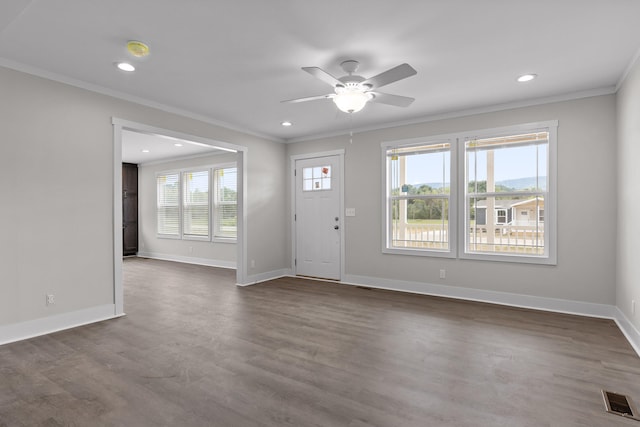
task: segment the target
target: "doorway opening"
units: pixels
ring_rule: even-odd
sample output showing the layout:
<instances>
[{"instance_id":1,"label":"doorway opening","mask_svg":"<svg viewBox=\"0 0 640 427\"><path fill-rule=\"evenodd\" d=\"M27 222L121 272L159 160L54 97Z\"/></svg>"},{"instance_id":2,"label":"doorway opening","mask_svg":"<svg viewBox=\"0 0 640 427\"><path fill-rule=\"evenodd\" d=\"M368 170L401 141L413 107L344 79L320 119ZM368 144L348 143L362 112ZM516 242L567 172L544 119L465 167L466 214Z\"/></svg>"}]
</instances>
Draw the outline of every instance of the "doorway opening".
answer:
<instances>
[{"instance_id":1,"label":"doorway opening","mask_svg":"<svg viewBox=\"0 0 640 427\"><path fill-rule=\"evenodd\" d=\"M123 228L125 220L123 209L126 202L123 191L123 162L135 164L156 165L165 164L169 165L198 162L197 158L205 156L209 159L215 154L215 158L225 159L227 169L222 170L210 169L212 183L214 174L221 175L225 170L228 177L231 170L234 174L235 196L237 201L235 215L235 262L230 261L225 267L236 267L236 283L244 285L247 274L245 262L247 245L246 226L246 168L247 148L237 145L119 119L113 117L112 122L114 130L114 185L113 189L114 217L114 299L117 315L124 315L123 276L123 257L124 237ZM185 236L185 243L190 251L202 242L201 236ZM156 181L147 184L147 199L153 191L154 212L150 213L155 217L155 197ZM184 173L184 177L195 181L195 174ZM144 146L152 141L157 141L153 149ZM144 194L142 187L135 195ZM166 163L172 157L177 160ZM209 235L209 241L216 237ZM199 232L198 227L191 227ZM182 262L190 262L187 258ZM145 251L141 246L139 250Z\"/></svg>"}]
</instances>

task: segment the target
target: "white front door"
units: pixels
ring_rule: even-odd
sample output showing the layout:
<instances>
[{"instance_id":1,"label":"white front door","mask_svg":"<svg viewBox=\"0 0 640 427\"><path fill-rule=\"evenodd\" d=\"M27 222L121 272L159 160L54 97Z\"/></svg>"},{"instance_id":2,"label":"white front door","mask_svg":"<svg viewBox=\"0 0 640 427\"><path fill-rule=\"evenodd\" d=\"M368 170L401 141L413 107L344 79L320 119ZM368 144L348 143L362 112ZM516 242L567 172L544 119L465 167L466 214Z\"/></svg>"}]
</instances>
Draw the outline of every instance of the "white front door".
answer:
<instances>
[{"instance_id":1,"label":"white front door","mask_svg":"<svg viewBox=\"0 0 640 427\"><path fill-rule=\"evenodd\" d=\"M340 211L340 155L296 160L295 167L295 180L296 186L295 199L295 223L296 245L295 264L296 274L336 280L340 280L341 242L342 225Z\"/></svg>"}]
</instances>

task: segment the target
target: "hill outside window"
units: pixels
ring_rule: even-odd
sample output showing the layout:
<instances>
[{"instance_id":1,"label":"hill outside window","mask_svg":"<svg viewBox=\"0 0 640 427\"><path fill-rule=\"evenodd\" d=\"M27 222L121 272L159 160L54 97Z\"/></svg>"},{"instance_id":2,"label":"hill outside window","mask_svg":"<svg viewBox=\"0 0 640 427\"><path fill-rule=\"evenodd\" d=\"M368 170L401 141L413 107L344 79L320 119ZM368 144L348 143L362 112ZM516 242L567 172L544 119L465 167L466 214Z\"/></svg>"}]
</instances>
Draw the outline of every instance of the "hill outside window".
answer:
<instances>
[{"instance_id":1,"label":"hill outside window","mask_svg":"<svg viewBox=\"0 0 640 427\"><path fill-rule=\"evenodd\" d=\"M388 219L384 233L386 240L384 250L389 253L400 253L421 255L426 254L437 256L451 256L455 243L454 233L450 224L455 224L455 215L452 219L451 201L455 199L455 192L451 190L452 143L448 140L440 141L416 141L386 148L383 153L387 171L386 178L387 198L385 206L385 214Z\"/></svg>"},{"instance_id":2,"label":"hill outside window","mask_svg":"<svg viewBox=\"0 0 640 427\"><path fill-rule=\"evenodd\" d=\"M447 135L427 139L398 141L382 144L385 173L383 252L428 256L443 256L472 259L547 264L556 264L556 147L557 121L551 121Z\"/></svg>"}]
</instances>

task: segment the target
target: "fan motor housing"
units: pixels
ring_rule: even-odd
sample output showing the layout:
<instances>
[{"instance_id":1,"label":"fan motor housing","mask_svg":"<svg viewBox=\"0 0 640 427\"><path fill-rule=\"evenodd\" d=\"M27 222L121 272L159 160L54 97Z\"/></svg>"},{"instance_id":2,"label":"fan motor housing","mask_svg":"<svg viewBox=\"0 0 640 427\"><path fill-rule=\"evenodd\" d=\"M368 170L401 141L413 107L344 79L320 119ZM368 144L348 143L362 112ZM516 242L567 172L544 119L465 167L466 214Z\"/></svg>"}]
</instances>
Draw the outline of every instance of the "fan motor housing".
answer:
<instances>
[{"instance_id":1,"label":"fan motor housing","mask_svg":"<svg viewBox=\"0 0 640 427\"><path fill-rule=\"evenodd\" d=\"M348 75L342 77L338 79L346 85L352 84L357 84L365 80L365 78L361 76L355 75Z\"/></svg>"}]
</instances>

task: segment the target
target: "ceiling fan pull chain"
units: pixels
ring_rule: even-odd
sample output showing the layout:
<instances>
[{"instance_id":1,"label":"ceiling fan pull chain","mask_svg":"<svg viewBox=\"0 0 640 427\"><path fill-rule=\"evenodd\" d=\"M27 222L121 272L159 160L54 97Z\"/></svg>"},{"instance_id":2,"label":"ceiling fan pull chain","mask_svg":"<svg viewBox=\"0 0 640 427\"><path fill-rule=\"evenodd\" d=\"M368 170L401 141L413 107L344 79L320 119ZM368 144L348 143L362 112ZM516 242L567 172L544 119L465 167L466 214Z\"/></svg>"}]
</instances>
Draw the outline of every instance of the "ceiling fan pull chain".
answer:
<instances>
[{"instance_id":1,"label":"ceiling fan pull chain","mask_svg":"<svg viewBox=\"0 0 640 427\"><path fill-rule=\"evenodd\" d=\"M353 113L351 113L349 114L350 120L350 144L352 144L353 140Z\"/></svg>"}]
</instances>

